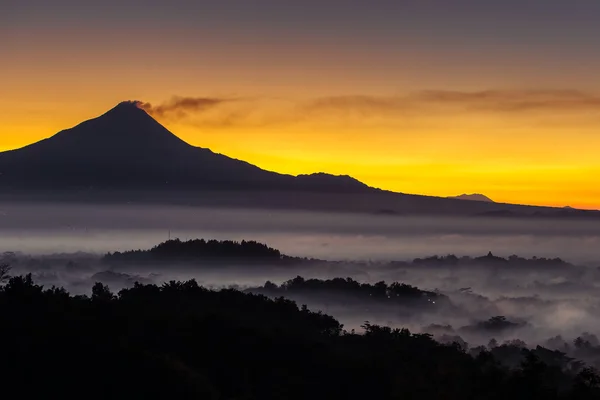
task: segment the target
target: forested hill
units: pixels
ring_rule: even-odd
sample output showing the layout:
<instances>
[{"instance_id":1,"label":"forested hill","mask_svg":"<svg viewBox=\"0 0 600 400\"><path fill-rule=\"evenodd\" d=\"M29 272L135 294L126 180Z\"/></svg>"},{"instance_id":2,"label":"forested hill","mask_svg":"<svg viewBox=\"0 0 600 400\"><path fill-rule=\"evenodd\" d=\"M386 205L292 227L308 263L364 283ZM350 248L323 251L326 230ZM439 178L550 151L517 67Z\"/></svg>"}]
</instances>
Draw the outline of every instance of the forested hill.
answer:
<instances>
[{"instance_id":1,"label":"forested hill","mask_svg":"<svg viewBox=\"0 0 600 400\"><path fill-rule=\"evenodd\" d=\"M255 241L243 241L239 242L227 240L222 241L198 239L186 241L174 239L162 243L148 250L138 250L110 253L104 256L103 261L110 264L129 263L171 263L175 262L188 263L203 261L232 261L246 263L257 262L279 262L283 260L291 260L292 258L281 254L281 252L266 245Z\"/></svg>"},{"instance_id":2,"label":"forested hill","mask_svg":"<svg viewBox=\"0 0 600 400\"><path fill-rule=\"evenodd\" d=\"M337 278L324 280L318 279L306 279L298 275L296 278L287 281L278 286L268 280L263 287L251 288L247 292L262 294L271 297L277 297L281 296L295 300L311 298L326 298L330 302L337 302L347 305L351 302L357 302L363 304L398 305L430 308L434 308L450 304L448 297L437 292L423 290L407 284L395 282L388 285L384 281L373 284L361 283L350 278Z\"/></svg>"},{"instance_id":3,"label":"forested hill","mask_svg":"<svg viewBox=\"0 0 600 400\"><path fill-rule=\"evenodd\" d=\"M201 264L202 262L248 264L256 263L261 264L278 264L287 265L293 263L343 264L347 265L363 263L348 261L329 261L288 256L284 254L279 250L253 240L245 241L196 239L185 241L174 239L159 244L151 249L109 253L102 258L104 262L111 265L126 264L157 264L178 263ZM449 267L489 267L512 268L571 268L573 265L559 258L542 258L534 257L529 259L513 255L507 258L495 256L491 252L484 256L476 257L460 257L452 255L417 258L411 261L399 261L381 262L380 264L398 268Z\"/></svg>"},{"instance_id":4,"label":"forested hill","mask_svg":"<svg viewBox=\"0 0 600 400\"><path fill-rule=\"evenodd\" d=\"M457 346L440 344L427 335L367 324L363 335L344 332L342 326L332 317L310 311L282 298L271 300L263 296L242 293L232 289L213 291L200 287L195 281L167 283L161 286L137 284L114 295L105 285L95 284L92 296L72 296L62 289L44 289L34 283L30 276L11 278L5 286L0 285L0 307L2 314L0 373L6 398L17 397L76 399L169 399L330 400L334 399L521 400L541 399L588 400L600 398L600 378L593 370L584 368L568 369L561 365L544 363L538 356L539 351L523 349L522 363L513 369L498 364L493 353L483 350L474 358Z\"/></svg>"}]
</instances>

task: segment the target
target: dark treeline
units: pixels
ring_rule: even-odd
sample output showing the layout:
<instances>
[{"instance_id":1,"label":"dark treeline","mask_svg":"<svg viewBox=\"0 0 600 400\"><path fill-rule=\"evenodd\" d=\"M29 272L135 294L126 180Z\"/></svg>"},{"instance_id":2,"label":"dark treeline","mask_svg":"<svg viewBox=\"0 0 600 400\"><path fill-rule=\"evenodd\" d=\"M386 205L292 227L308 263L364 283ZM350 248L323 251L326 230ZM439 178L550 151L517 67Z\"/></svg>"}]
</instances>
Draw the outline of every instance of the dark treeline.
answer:
<instances>
[{"instance_id":1,"label":"dark treeline","mask_svg":"<svg viewBox=\"0 0 600 400\"><path fill-rule=\"evenodd\" d=\"M584 331L581 335L569 342L561 336L557 336L547 339L542 346L536 346L532 351L545 363L559 366L564 370L568 370L577 372L583 369L586 365L591 366L597 369L600 368L600 342L595 335ZM518 366L522 360L523 354L522 349L527 348L527 344L521 340L515 339L507 341L500 345L495 339L491 339L489 344L485 347L481 346L474 347L468 350L472 355L476 355L483 351L490 351L499 361L508 366ZM437 337L438 341L445 342L460 343L460 337L455 336ZM462 345L467 345L463 341Z\"/></svg>"},{"instance_id":2,"label":"dark treeline","mask_svg":"<svg viewBox=\"0 0 600 400\"><path fill-rule=\"evenodd\" d=\"M597 399L600 395L600 377L591 369L567 370L558 365L544 362L536 352L521 348L522 361L512 369L499 363L493 353L484 349L472 357L458 345L440 344L427 335L364 323L365 334L345 333L342 325L332 317L311 311L283 298L272 299L231 289L212 291L199 286L195 281L165 283L161 286L136 284L115 294L102 284L95 284L91 296L72 296L63 289L40 287L28 276L12 277L0 290L2 356L0 360L4 391L15 390L20 396L89 399L177 398L226 399L482 399Z\"/></svg>"},{"instance_id":3,"label":"dark treeline","mask_svg":"<svg viewBox=\"0 0 600 400\"><path fill-rule=\"evenodd\" d=\"M452 312L456 313L459 309L455 307L447 296L438 292L423 290L417 287L398 282L388 283L382 281L374 284L360 283L350 278L318 279L308 279L298 276L279 285L267 281L263 286L246 289L247 293L262 294L271 298L283 297L319 308L325 305L338 310L342 309L371 318L386 314L391 311L394 315L404 315L407 306L411 315L416 315L431 311ZM474 320L471 324L455 328L451 325L430 324L421 328L422 333L431 334L433 338L441 343L457 345L474 356L484 351L492 353L498 361L507 366L518 367L525 359L524 349L528 349L545 362L559 367L563 370L577 372L583 368L582 360L596 368L600 368L600 341L595 335L585 332L570 342L557 335L543 342L544 347L538 346L531 347L521 339L511 339L499 344L496 339L509 334L518 335L519 330L530 326L528 322L497 315L484 320ZM487 346L471 346L465 337L486 337L490 339Z\"/></svg>"},{"instance_id":4,"label":"dark treeline","mask_svg":"<svg viewBox=\"0 0 600 400\"><path fill-rule=\"evenodd\" d=\"M506 258L496 256L489 252L486 256L476 257L458 257L454 255L440 256L435 256L424 258L413 259L412 263L405 263L417 266L444 267L459 266L464 267L481 265L486 266L499 267L506 268L515 267L523 269L548 268L563 268L573 266L560 258L551 259L540 257L533 257L529 259L521 257L516 255L512 255Z\"/></svg>"},{"instance_id":5,"label":"dark treeline","mask_svg":"<svg viewBox=\"0 0 600 400\"><path fill-rule=\"evenodd\" d=\"M412 305L432 308L438 306L449 304L449 299L441 293L423 290L407 284L396 282L389 284L383 281L373 284L359 282L350 278L337 278L325 280L317 279L306 279L298 275L297 277L285 282L279 286L269 281L262 287L248 289L249 292L264 294L270 297L284 296L292 299L296 296L304 296L312 298L326 297L329 302L339 301L346 304L351 301L363 303L375 302L390 305Z\"/></svg>"},{"instance_id":6,"label":"dark treeline","mask_svg":"<svg viewBox=\"0 0 600 400\"><path fill-rule=\"evenodd\" d=\"M291 258L281 254L279 250L271 248L264 244L253 241L243 241L239 242L227 240L222 241L198 239L186 241L175 239L161 243L149 250L138 250L110 253L104 256L103 261L110 264L131 263L192 262L207 260L226 260L244 263L259 261L262 263L267 262L279 262Z\"/></svg>"},{"instance_id":7,"label":"dark treeline","mask_svg":"<svg viewBox=\"0 0 600 400\"><path fill-rule=\"evenodd\" d=\"M329 261L289 256L276 249L255 241L210 240L198 239L183 241L179 239L174 239L162 243L148 250L133 250L122 252L108 253L103 257L103 261L110 264L122 264L180 262L195 262L208 260L215 261L219 260L246 263L258 262L269 263L327 263L333 265L342 263L348 265L365 266L366 262L346 261ZM396 261L376 263L396 267L408 268L413 267L463 267L480 266L510 268L512 267L524 269L535 268L566 268L574 266L559 258L553 258L533 257L529 259L513 255L506 258L494 256L491 252L485 256L475 257L450 255L442 256L437 255L424 258L417 258L411 261Z\"/></svg>"},{"instance_id":8,"label":"dark treeline","mask_svg":"<svg viewBox=\"0 0 600 400\"><path fill-rule=\"evenodd\" d=\"M508 331L513 331L527 326L527 323L523 321L512 321L508 320L505 316L494 316L487 320L483 321L479 321L471 325L466 326L459 329L459 331L466 332L479 332L491 334L497 334L502 333Z\"/></svg>"}]
</instances>

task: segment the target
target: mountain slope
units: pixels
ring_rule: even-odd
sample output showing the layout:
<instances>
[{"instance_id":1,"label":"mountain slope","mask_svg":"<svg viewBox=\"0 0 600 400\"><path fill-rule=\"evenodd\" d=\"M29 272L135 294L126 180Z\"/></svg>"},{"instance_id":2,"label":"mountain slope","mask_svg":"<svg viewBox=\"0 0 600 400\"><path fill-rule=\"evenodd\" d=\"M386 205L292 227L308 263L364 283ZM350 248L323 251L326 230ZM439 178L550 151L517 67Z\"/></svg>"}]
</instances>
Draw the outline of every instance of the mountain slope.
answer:
<instances>
[{"instance_id":1,"label":"mountain slope","mask_svg":"<svg viewBox=\"0 0 600 400\"><path fill-rule=\"evenodd\" d=\"M349 176L336 176L322 173L294 176L267 171L248 163L215 153L208 149L191 146L170 132L139 107L136 102L123 102L105 114L58 133L49 138L17 150L0 153L0 201L46 201L154 203L226 207L256 207L270 209L298 209L406 215L415 214L446 215L470 215L492 217L554 217L567 218L599 216L597 212L504 204L487 201L464 201L460 199L403 194L372 188Z\"/></svg>"},{"instance_id":2,"label":"mountain slope","mask_svg":"<svg viewBox=\"0 0 600 400\"><path fill-rule=\"evenodd\" d=\"M52 137L17 150L0 153L0 188L5 190L11 188L105 188L109 189L126 188L163 189L167 188L206 189L229 189L312 190L326 191L359 192L369 190L367 186L349 177L339 177L323 174L296 177L269 172L245 162L214 153L208 149L191 146L167 130L133 102L123 102L100 117L86 121L73 128L62 131Z\"/></svg>"},{"instance_id":3,"label":"mountain slope","mask_svg":"<svg viewBox=\"0 0 600 400\"><path fill-rule=\"evenodd\" d=\"M448 197L450 198L462 200L478 201L487 202L491 202L493 203L494 201L488 197L482 194L475 193L473 194L462 194L458 196Z\"/></svg>"}]
</instances>

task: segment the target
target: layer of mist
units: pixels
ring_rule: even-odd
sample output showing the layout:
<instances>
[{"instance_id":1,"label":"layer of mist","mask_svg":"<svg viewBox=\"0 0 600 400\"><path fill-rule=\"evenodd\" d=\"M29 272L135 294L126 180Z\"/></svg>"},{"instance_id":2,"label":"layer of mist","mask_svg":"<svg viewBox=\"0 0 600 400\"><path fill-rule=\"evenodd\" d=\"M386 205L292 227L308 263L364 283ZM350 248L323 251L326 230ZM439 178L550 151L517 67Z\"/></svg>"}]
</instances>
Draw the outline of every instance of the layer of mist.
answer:
<instances>
[{"instance_id":1,"label":"layer of mist","mask_svg":"<svg viewBox=\"0 0 600 400\"><path fill-rule=\"evenodd\" d=\"M515 254L527 257L559 257L582 264L600 265L600 226L596 221L499 218L461 218L419 217L380 215L227 209L211 209L179 206L103 205L0 203L0 238L3 250L39 254L82 251L101 254L111 251L150 247L169 238L193 239L199 237L236 240L251 239L267 243L289 255L334 260L404 260L434 254L476 255L491 252L505 257Z\"/></svg>"},{"instance_id":2,"label":"layer of mist","mask_svg":"<svg viewBox=\"0 0 600 400\"><path fill-rule=\"evenodd\" d=\"M174 280L196 279L200 285L213 288L234 287L275 297L281 295L333 316L345 324L346 329L359 329L366 322L432 333L438 340L465 342L470 347L523 340L529 347L538 345L575 352L575 339L582 338L594 349L600 321L600 278L598 246L600 229L595 222L570 221L463 218L439 218L211 209L172 207L107 206L102 207L47 205L5 204L0 207L0 236L4 262L11 265L13 275L32 273L35 281L46 286L61 286L75 294L88 294L94 282L102 282L117 290L133 286L135 282L160 284ZM308 258L286 263L247 263L239 260L190 262L110 264L103 258L106 253L134 249L148 249L170 237L184 240L195 238L242 240L249 239L265 243L291 257ZM335 293L328 289L298 291L281 289L299 275L305 280L347 278L361 284L402 283L441 296L434 306L429 301L401 304L383 299L374 302L357 297L355 293ZM577 357L597 363L596 349Z\"/></svg>"}]
</instances>

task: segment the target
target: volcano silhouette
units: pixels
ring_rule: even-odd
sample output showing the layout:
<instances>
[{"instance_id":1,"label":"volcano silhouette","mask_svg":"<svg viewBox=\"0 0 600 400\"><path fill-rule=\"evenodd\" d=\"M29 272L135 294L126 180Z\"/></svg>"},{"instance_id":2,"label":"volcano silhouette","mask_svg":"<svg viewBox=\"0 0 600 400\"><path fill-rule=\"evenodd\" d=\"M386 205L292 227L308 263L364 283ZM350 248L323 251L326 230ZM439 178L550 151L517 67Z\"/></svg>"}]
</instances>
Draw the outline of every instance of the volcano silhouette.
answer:
<instances>
[{"instance_id":1,"label":"volcano silhouette","mask_svg":"<svg viewBox=\"0 0 600 400\"><path fill-rule=\"evenodd\" d=\"M232 190L251 189L351 192L360 192L375 190L348 176L336 176L325 174L302 175L297 177L266 171L248 163L215 153L208 149L192 146L175 136L132 101L126 101L97 118L86 121L70 129L64 130L49 138L17 150L0 153L0 189L19 188L53 189L66 188L139 188L148 189L175 188Z\"/></svg>"},{"instance_id":2,"label":"volcano silhouette","mask_svg":"<svg viewBox=\"0 0 600 400\"><path fill-rule=\"evenodd\" d=\"M338 176L322 173L294 176L267 171L248 163L188 144L169 131L138 106L139 102L125 101L100 116L58 133L49 138L19 149L0 153L0 200L13 201L70 201L158 203L227 207L257 207L269 209L295 209L393 214L472 215L490 217L510 217L521 216L566 218L600 216L598 212L527 206L396 193L370 187L347 175Z\"/></svg>"}]
</instances>

